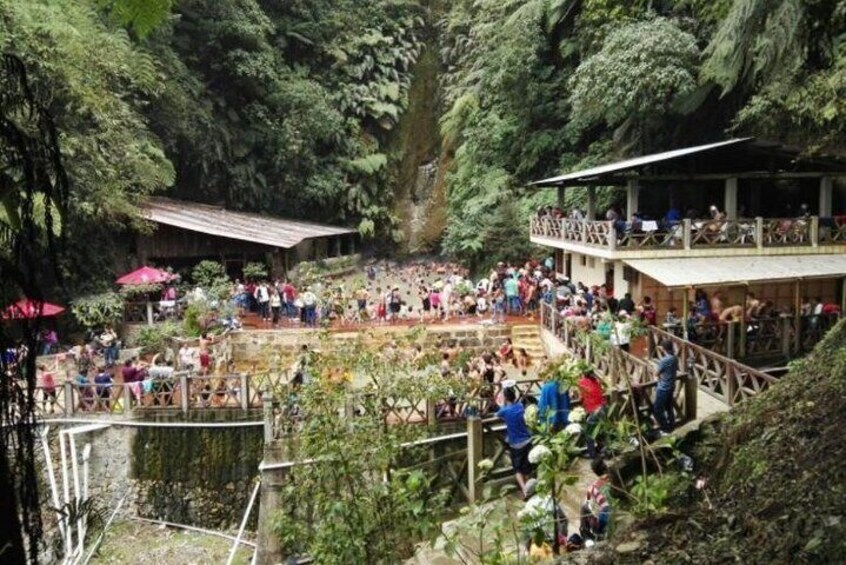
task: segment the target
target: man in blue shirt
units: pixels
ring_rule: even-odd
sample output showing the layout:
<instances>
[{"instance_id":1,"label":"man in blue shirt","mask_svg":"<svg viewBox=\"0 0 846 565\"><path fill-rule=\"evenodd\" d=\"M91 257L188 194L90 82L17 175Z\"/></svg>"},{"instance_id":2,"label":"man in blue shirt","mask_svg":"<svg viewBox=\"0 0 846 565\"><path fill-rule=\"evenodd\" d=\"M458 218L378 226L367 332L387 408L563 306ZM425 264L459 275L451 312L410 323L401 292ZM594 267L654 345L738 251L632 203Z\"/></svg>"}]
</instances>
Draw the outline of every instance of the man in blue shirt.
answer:
<instances>
[{"instance_id":1,"label":"man in blue shirt","mask_svg":"<svg viewBox=\"0 0 846 565\"><path fill-rule=\"evenodd\" d=\"M656 395L653 405L653 413L663 433L670 433L675 425L673 401L674 392L679 363L671 340L665 338L660 344L666 354L658 361L656 366L659 378L657 386Z\"/></svg>"},{"instance_id":2,"label":"man in blue shirt","mask_svg":"<svg viewBox=\"0 0 846 565\"><path fill-rule=\"evenodd\" d=\"M544 384L541 389L538 407L538 419L539 423L545 424L550 431L556 432L562 430L568 423L570 405L570 401L568 388L553 378Z\"/></svg>"},{"instance_id":3,"label":"man in blue shirt","mask_svg":"<svg viewBox=\"0 0 846 565\"><path fill-rule=\"evenodd\" d=\"M525 485L533 470L528 458L528 454L532 447L532 438L525 422L523 405L516 402L516 394L513 387L505 387L502 392L506 404L497 411L496 416L505 421L506 427L506 440L509 446L511 462L520 491L525 493Z\"/></svg>"}]
</instances>

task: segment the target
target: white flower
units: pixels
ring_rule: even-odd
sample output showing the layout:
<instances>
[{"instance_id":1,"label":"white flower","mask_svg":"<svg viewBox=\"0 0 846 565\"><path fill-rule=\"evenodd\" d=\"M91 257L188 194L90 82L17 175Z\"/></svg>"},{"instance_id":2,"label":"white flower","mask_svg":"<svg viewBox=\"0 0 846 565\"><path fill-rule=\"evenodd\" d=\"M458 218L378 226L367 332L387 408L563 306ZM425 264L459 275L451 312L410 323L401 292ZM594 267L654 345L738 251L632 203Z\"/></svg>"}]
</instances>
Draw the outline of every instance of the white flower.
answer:
<instances>
[{"instance_id":1,"label":"white flower","mask_svg":"<svg viewBox=\"0 0 846 565\"><path fill-rule=\"evenodd\" d=\"M577 435L582 433L582 428L580 424L576 423L571 423L565 427L564 432L570 435Z\"/></svg>"},{"instance_id":2,"label":"white flower","mask_svg":"<svg viewBox=\"0 0 846 565\"><path fill-rule=\"evenodd\" d=\"M569 412L568 420L572 423L576 423L584 421L586 414L586 412L583 407L577 407Z\"/></svg>"},{"instance_id":3,"label":"white flower","mask_svg":"<svg viewBox=\"0 0 846 565\"><path fill-rule=\"evenodd\" d=\"M550 449L543 445L536 445L529 451L528 458L531 464L535 464L539 463L548 457L552 455Z\"/></svg>"},{"instance_id":4,"label":"white flower","mask_svg":"<svg viewBox=\"0 0 846 565\"><path fill-rule=\"evenodd\" d=\"M482 471L488 471L492 469L494 465L492 460L488 458L482 460L477 463L477 467Z\"/></svg>"},{"instance_id":5,"label":"white flower","mask_svg":"<svg viewBox=\"0 0 846 565\"><path fill-rule=\"evenodd\" d=\"M525 408L524 413L524 420L526 424L529 428L536 428L538 421L538 412L537 405L531 404Z\"/></svg>"}]
</instances>

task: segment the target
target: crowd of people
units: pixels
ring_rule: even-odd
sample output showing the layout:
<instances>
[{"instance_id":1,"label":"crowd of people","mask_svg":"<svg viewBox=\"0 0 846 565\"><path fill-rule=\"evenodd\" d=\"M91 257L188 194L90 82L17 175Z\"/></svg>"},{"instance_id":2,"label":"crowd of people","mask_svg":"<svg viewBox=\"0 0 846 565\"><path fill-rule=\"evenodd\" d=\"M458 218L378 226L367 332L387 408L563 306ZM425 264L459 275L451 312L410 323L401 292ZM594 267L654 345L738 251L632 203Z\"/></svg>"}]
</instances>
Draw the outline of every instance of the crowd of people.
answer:
<instances>
[{"instance_id":1,"label":"crowd of people","mask_svg":"<svg viewBox=\"0 0 846 565\"><path fill-rule=\"evenodd\" d=\"M321 280L297 287L292 280L263 281L256 283L236 281L232 288L232 299L242 312L255 311L266 326L296 325L312 327L337 321L343 324L358 324L366 322L389 324L405 321L430 323L466 319L503 323L508 315L534 316L545 292L551 287L552 258L542 262L528 261L521 265L499 264L478 280L472 280L467 269L456 265L430 262L416 262L401 266L389 263L367 265L364 275L352 281Z\"/></svg>"}]
</instances>

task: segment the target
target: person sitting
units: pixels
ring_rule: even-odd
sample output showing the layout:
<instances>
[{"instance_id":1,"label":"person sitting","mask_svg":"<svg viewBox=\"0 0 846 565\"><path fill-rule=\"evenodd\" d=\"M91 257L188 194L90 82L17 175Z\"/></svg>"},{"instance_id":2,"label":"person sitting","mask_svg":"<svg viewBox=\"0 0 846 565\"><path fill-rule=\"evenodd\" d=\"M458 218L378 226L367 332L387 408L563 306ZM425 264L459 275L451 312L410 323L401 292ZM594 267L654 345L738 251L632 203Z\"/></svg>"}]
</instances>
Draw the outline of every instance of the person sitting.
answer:
<instances>
[{"instance_id":1,"label":"person sitting","mask_svg":"<svg viewBox=\"0 0 846 565\"><path fill-rule=\"evenodd\" d=\"M566 544L568 529L566 514L560 504L548 493L541 494L537 492L538 480L530 479L526 485L526 500L524 508L517 514L525 528L522 535L527 550L531 551L532 545L541 546L545 543L554 544L556 532L558 536L558 542L562 547Z\"/></svg>"},{"instance_id":2,"label":"person sitting","mask_svg":"<svg viewBox=\"0 0 846 565\"><path fill-rule=\"evenodd\" d=\"M96 389L96 394L99 399L99 403L107 410L111 410L110 399L110 388L113 382L111 374L107 371L105 366L100 366L94 381L97 386Z\"/></svg>"},{"instance_id":3,"label":"person sitting","mask_svg":"<svg viewBox=\"0 0 846 565\"><path fill-rule=\"evenodd\" d=\"M580 534L584 540L595 540L604 538L611 514L610 489L607 467L604 461L598 458L591 463L591 469L598 477L588 488L585 499L581 506L580 527Z\"/></svg>"},{"instance_id":4,"label":"person sitting","mask_svg":"<svg viewBox=\"0 0 846 565\"><path fill-rule=\"evenodd\" d=\"M524 370L528 369L531 365L532 361L530 356L525 348L519 348L517 353L514 358L514 365L519 369Z\"/></svg>"},{"instance_id":5,"label":"person sitting","mask_svg":"<svg viewBox=\"0 0 846 565\"><path fill-rule=\"evenodd\" d=\"M506 361L513 360L514 357L513 346L511 338L506 338L505 343L500 347L499 352L499 359L504 362Z\"/></svg>"}]
</instances>

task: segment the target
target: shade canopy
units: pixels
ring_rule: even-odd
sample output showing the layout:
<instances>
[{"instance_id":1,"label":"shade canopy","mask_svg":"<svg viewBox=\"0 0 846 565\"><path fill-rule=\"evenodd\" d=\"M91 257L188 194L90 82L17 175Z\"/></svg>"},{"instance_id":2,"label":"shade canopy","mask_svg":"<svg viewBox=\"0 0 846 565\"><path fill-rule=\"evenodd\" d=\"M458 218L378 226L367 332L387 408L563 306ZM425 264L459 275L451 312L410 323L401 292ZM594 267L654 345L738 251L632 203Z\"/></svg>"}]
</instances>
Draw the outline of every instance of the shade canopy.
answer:
<instances>
[{"instance_id":1,"label":"shade canopy","mask_svg":"<svg viewBox=\"0 0 846 565\"><path fill-rule=\"evenodd\" d=\"M64 307L46 302L36 301L28 299L22 299L17 302L5 308L2 315L3 319L32 319L55 316L65 311Z\"/></svg>"},{"instance_id":2,"label":"shade canopy","mask_svg":"<svg viewBox=\"0 0 846 565\"><path fill-rule=\"evenodd\" d=\"M802 279L846 277L846 254L821 254L814 255L754 256L681 258L677 257L662 259L635 259L623 261L628 265L643 274L670 288L701 286L734 285Z\"/></svg>"},{"instance_id":3,"label":"shade canopy","mask_svg":"<svg viewBox=\"0 0 846 565\"><path fill-rule=\"evenodd\" d=\"M117 284L129 286L130 285L136 285L157 284L170 281L173 277L172 273L151 267L145 266L126 274L117 279Z\"/></svg>"}]
</instances>

